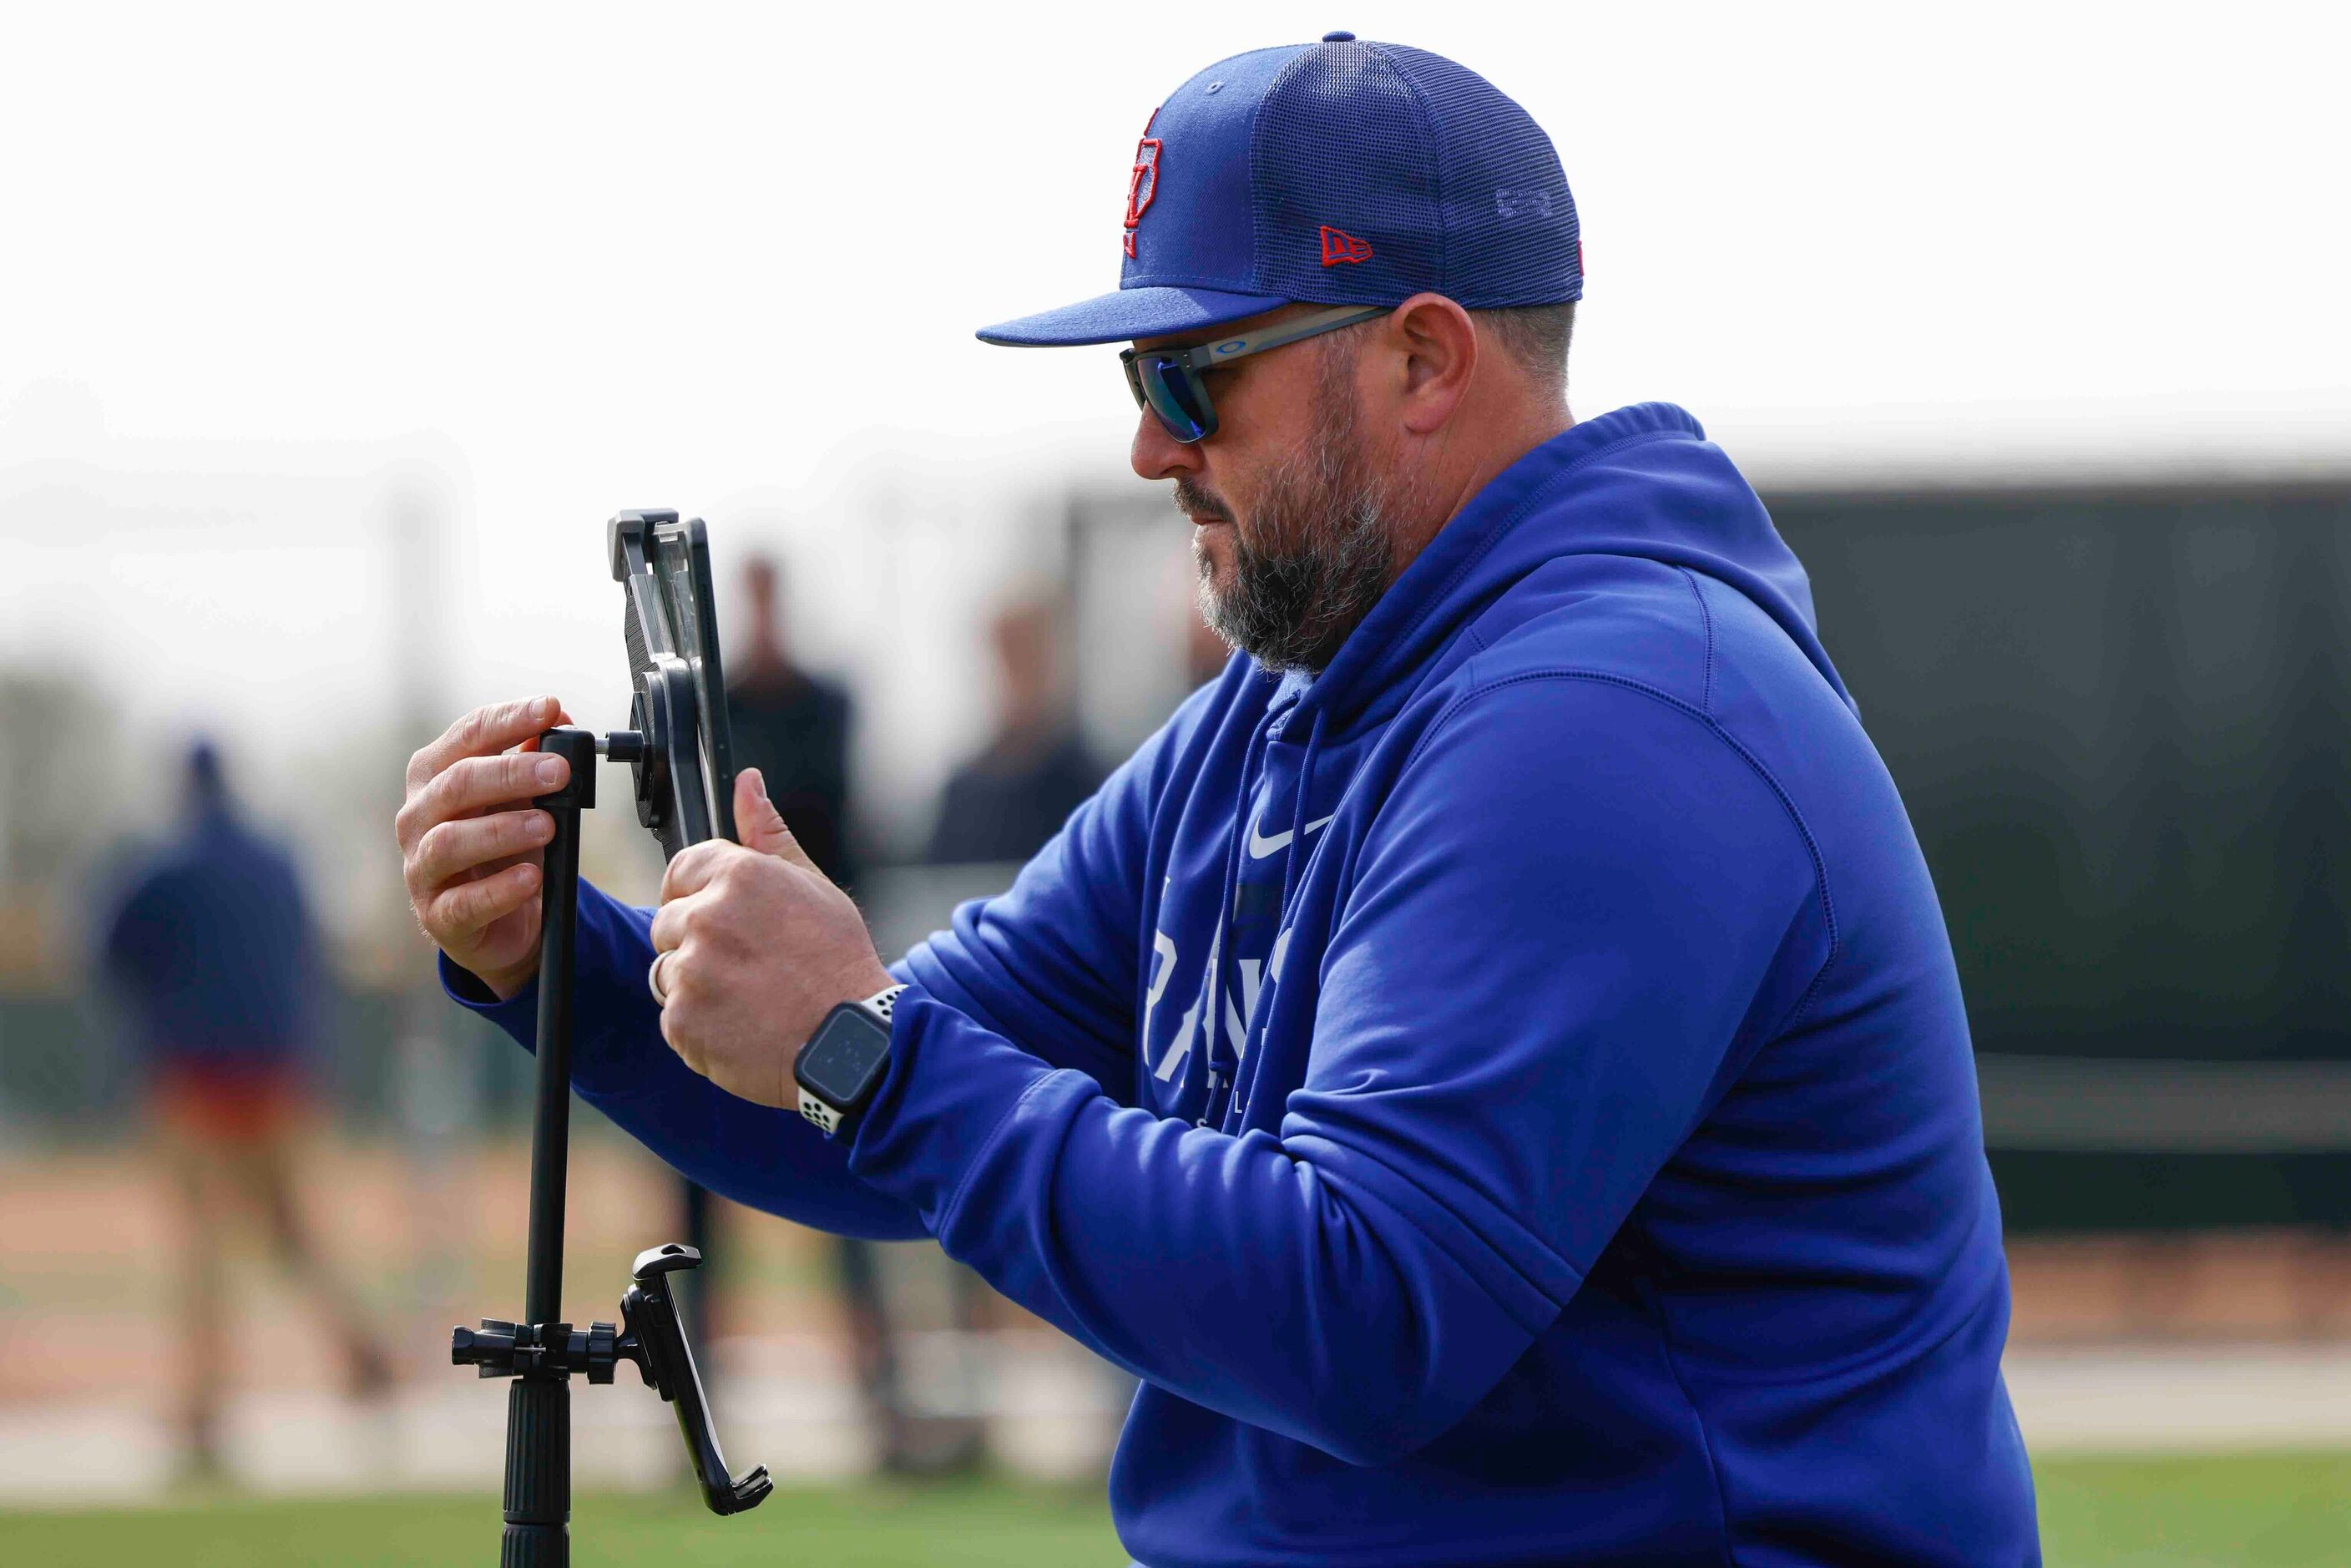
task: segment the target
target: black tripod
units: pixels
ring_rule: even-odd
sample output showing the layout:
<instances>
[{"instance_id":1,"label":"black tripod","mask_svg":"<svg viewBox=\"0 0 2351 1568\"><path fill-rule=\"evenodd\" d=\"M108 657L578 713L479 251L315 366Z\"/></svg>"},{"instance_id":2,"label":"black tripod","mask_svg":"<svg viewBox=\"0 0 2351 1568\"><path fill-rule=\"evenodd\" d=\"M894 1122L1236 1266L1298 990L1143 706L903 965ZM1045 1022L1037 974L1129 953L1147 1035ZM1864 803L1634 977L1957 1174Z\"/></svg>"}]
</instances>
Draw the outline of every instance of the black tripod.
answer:
<instances>
[{"instance_id":1,"label":"black tripod","mask_svg":"<svg viewBox=\"0 0 2351 1568\"><path fill-rule=\"evenodd\" d=\"M524 1322L484 1320L479 1330L454 1330L452 1361L476 1366L480 1377L510 1377L500 1568L567 1568L570 1501L569 1375L583 1373L590 1384L611 1383L619 1360L632 1361L645 1382L674 1406L706 1503L722 1516L755 1508L773 1489L764 1466L733 1480L716 1439L670 1277L702 1261L695 1249L674 1244L645 1250L635 1259L619 1323L596 1321L581 1331L560 1320L580 811L594 807L596 756L642 764L649 748L641 731L616 731L600 740L585 729L564 726L541 736L540 748L569 764L567 787L533 803L552 815L555 833L545 850L537 1044L537 1088L532 1151Z\"/></svg>"}]
</instances>

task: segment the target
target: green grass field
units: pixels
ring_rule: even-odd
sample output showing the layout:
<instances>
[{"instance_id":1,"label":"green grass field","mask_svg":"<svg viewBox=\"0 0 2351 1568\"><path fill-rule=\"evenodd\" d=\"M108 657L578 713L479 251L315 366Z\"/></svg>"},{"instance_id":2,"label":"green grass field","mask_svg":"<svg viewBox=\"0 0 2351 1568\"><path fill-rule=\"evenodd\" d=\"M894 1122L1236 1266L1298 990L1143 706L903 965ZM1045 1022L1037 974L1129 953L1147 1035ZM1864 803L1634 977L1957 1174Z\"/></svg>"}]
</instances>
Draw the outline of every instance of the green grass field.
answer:
<instances>
[{"instance_id":1,"label":"green grass field","mask_svg":"<svg viewBox=\"0 0 2351 1568\"><path fill-rule=\"evenodd\" d=\"M716 1521L688 1498L587 1497L574 1518L574 1561L582 1568L657 1568L669 1563L711 1568L823 1563L829 1568L907 1568L918 1564L972 1564L986 1568L1118 1568L1123 1562L1099 1492L978 1483L915 1490L872 1485L781 1492L747 1519ZM2051 1568L2331 1568L2351 1562L2351 1453L2050 1459L2039 1467L2045 1552ZM340 1500L235 1500L153 1510L0 1513L0 1562L53 1568L117 1568L168 1563L175 1568L256 1568L319 1564L360 1568L494 1563L497 1531L495 1505L486 1497L397 1497Z\"/></svg>"}]
</instances>

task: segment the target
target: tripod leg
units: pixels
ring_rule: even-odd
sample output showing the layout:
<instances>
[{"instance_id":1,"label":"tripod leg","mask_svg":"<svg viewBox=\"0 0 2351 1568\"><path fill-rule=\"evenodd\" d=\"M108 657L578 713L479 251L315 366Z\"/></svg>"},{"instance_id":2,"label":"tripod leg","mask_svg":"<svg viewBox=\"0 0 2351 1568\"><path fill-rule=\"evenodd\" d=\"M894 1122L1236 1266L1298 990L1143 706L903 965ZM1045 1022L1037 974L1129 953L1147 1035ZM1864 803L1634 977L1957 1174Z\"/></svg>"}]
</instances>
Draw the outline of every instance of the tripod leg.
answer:
<instances>
[{"instance_id":1,"label":"tripod leg","mask_svg":"<svg viewBox=\"0 0 2351 1568\"><path fill-rule=\"evenodd\" d=\"M594 754L592 738L586 730L567 727L546 732L540 749L565 758L571 769L565 789L533 802L551 815L555 830L543 853L541 943L537 1024L537 1070L525 1305L526 1321L543 1324L559 1320L568 1151L572 1009L581 808L593 804Z\"/></svg>"},{"instance_id":2,"label":"tripod leg","mask_svg":"<svg viewBox=\"0 0 2351 1568\"><path fill-rule=\"evenodd\" d=\"M543 735L540 749L566 758L571 770L565 789L535 802L552 815L556 830L544 853L537 1077L526 1281L526 1322L538 1326L555 1323L562 1317L560 1298L567 1177L571 1021L580 810L592 805L595 758L592 736L569 726ZM505 1568L567 1568L571 1456L568 1380L560 1371L524 1373L510 1388L501 1562Z\"/></svg>"},{"instance_id":3,"label":"tripod leg","mask_svg":"<svg viewBox=\"0 0 2351 1568\"><path fill-rule=\"evenodd\" d=\"M568 1568L570 1490L570 1417L568 1378L559 1375L518 1377L510 1385L504 1499L505 1525L500 1554L501 1568Z\"/></svg>"}]
</instances>

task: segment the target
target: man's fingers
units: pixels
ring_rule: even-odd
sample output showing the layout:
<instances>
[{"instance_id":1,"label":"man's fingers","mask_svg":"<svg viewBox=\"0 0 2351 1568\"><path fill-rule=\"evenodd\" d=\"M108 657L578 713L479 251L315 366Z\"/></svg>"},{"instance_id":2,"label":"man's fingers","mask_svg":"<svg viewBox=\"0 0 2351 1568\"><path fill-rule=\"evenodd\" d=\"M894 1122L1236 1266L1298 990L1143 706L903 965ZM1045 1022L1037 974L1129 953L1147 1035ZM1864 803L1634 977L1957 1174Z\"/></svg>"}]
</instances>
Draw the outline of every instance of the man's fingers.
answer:
<instances>
[{"instance_id":1,"label":"man's fingers","mask_svg":"<svg viewBox=\"0 0 2351 1568\"><path fill-rule=\"evenodd\" d=\"M479 706L455 721L443 735L413 755L406 779L412 790L439 774L459 757L492 755L529 738L554 724L561 710L559 701L551 695Z\"/></svg>"},{"instance_id":2,"label":"man's fingers","mask_svg":"<svg viewBox=\"0 0 2351 1568\"><path fill-rule=\"evenodd\" d=\"M775 846L789 839L789 830L764 789L763 776L758 768L749 767L739 771L735 781L734 802L735 820L742 845L763 853L778 852Z\"/></svg>"},{"instance_id":3,"label":"man's fingers","mask_svg":"<svg viewBox=\"0 0 2351 1568\"><path fill-rule=\"evenodd\" d=\"M813 873L817 868L801 849L765 790L763 778L758 768L745 768L737 776L734 805L737 826L744 847L789 861Z\"/></svg>"},{"instance_id":4,"label":"man's fingers","mask_svg":"<svg viewBox=\"0 0 2351 1568\"><path fill-rule=\"evenodd\" d=\"M549 813L537 810L516 810L443 821L425 831L413 858L413 875L419 888L434 889L461 874L510 856L526 855L543 847L552 836L554 823Z\"/></svg>"},{"instance_id":5,"label":"man's fingers","mask_svg":"<svg viewBox=\"0 0 2351 1568\"><path fill-rule=\"evenodd\" d=\"M490 808L517 804L559 789L568 776L569 765L561 757L512 751L499 756L459 758L403 805L396 821L402 842L406 845L430 832L434 827Z\"/></svg>"},{"instance_id":6,"label":"man's fingers","mask_svg":"<svg viewBox=\"0 0 2351 1568\"><path fill-rule=\"evenodd\" d=\"M660 1016L660 1028L664 1040L687 1066L699 1075L706 1075L703 1055L696 1039L683 1024L684 1015L681 1009L672 1006L664 1009Z\"/></svg>"},{"instance_id":7,"label":"man's fingers","mask_svg":"<svg viewBox=\"0 0 2351 1568\"><path fill-rule=\"evenodd\" d=\"M656 952L671 952L684 945L688 916L699 901L696 895L689 894L665 900L656 912L650 929L650 938Z\"/></svg>"},{"instance_id":8,"label":"man's fingers","mask_svg":"<svg viewBox=\"0 0 2351 1568\"><path fill-rule=\"evenodd\" d=\"M437 895L429 905L427 929L440 943L474 933L521 907L539 890L538 868L526 863L514 866L490 876L460 884Z\"/></svg>"},{"instance_id":9,"label":"man's fingers","mask_svg":"<svg viewBox=\"0 0 2351 1568\"><path fill-rule=\"evenodd\" d=\"M668 862L659 897L664 904L698 892L706 885L737 846L722 840L709 840L688 847Z\"/></svg>"},{"instance_id":10,"label":"man's fingers","mask_svg":"<svg viewBox=\"0 0 2351 1568\"><path fill-rule=\"evenodd\" d=\"M544 727L549 728L560 726L569 726L576 722L570 715L559 705L557 710ZM520 743L520 749L529 751L540 750L540 736L535 735Z\"/></svg>"}]
</instances>

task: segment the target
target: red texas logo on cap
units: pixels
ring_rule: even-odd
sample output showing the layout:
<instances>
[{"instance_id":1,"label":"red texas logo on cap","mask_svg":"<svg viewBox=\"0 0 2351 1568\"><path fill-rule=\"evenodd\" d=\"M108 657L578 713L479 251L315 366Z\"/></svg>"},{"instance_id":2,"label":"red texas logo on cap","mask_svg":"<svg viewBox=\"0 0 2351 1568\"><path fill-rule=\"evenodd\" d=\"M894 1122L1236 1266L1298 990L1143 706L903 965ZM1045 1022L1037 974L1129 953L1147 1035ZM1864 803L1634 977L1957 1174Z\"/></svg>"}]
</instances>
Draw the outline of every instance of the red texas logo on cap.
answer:
<instances>
[{"instance_id":1,"label":"red texas logo on cap","mask_svg":"<svg viewBox=\"0 0 2351 1568\"><path fill-rule=\"evenodd\" d=\"M1155 108L1136 147L1135 157L1131 170L1123 224L1123 250L1126 256L1133 259L1136 255L1135 229L1155 198L1162 141L1148 135L1156 115Z\"/></svg>"},{"instance_id":2,"label":"red texas logo on cap","mask_svg":"<svg viewBox=\"0 0 2351 1568\"><path fill-rule=\"evenodd\" d=\"M1361 263L1371 259L1374 253L1369 243L1328 225L1321 225L1320 230L1322 250L1321 264L1326 267L1337 265Z\"/></svg>"}]
</instances>

